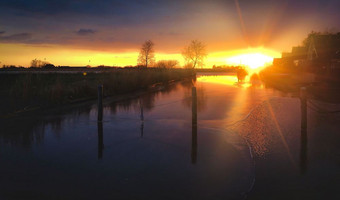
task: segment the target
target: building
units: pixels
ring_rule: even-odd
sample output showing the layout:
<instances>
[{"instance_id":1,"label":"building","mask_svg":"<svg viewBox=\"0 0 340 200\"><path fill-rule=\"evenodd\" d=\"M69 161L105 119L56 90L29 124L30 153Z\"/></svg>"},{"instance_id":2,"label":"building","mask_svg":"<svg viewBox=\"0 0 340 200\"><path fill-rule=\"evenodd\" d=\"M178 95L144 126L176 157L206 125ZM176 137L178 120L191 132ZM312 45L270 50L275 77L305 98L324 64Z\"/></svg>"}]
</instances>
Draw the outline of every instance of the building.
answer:
<instances>
[{"instance_id":1,"label":"building","mask_svg":"<svg viewBox=\"0 0 340 200\"><path fill-rule=\"evenodd\" d=\"M308 44L307 60L308 68L319 75L322 79L326 79L332 81L340 81L340 33L336 34L332 34L314 35L310 38L309 46Z\"/></svg>"}]
</instances>

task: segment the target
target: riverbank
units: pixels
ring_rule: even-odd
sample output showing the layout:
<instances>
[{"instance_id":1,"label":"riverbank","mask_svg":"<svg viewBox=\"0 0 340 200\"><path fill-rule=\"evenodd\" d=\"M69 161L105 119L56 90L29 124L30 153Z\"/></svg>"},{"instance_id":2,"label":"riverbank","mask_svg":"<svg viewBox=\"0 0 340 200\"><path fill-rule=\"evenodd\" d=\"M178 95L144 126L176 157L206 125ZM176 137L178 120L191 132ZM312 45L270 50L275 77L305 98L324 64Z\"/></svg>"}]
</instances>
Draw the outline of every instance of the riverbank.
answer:
<instances>
[{"instance_id":1,"label":"riverbank","mask_svg":"<svg viewBox=\"0 0 340 200\"><path fill-rule=\"evenodd\" d=\"M275 73L261 72L260 75L261 80L265 83L266 87L271 87L284 92L294 93L298 95L301 87L306 87L308 94L308 98L315 99L327 102L334 103L340 103L340 84L331 82L320 81L315 74L311 73L300 73L296 74L288 73Z\"/></svg>"},{"instance_id":2,"label":"riverbank","mask_svg":"<svg viewBox=\"0 0 340 200\"><path fill-rule=\"evenodd\" d=\"M93 100L97 98L97 85L104 85L104 97L115 96L131 93L142 90L146 90L156 84L160 85L189 78L195 77L195 71L184 69L117 69L108 71L101 71L70 73L31 73L0 74L0 78L1 116L16 112L23 112L40 108L78 103Z\"/></svg>"}]
</instances>

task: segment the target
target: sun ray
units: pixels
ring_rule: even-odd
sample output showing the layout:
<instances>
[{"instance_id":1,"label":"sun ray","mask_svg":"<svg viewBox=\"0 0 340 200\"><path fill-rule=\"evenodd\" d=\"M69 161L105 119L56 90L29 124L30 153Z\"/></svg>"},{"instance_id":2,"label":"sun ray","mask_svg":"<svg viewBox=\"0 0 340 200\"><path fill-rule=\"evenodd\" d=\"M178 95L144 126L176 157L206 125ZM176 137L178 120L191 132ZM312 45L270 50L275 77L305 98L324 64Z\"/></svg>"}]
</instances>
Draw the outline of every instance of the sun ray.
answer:
<instances>
[{"instance_id":1,"label":"sun ray","mask_svg":"<svg viewBox=\"0 0 340 200\"><path fill-rule=\"evenodd\" d=\"M267 105L271 116L274 123L276 129L285 148L287 152L289 158L292 164L296 169L297 167L297 166L295 162L289 147L285 138L283 134L279 124L273 110L272 106L268 100L267 101Z\"/></svg>"}]
</instances>

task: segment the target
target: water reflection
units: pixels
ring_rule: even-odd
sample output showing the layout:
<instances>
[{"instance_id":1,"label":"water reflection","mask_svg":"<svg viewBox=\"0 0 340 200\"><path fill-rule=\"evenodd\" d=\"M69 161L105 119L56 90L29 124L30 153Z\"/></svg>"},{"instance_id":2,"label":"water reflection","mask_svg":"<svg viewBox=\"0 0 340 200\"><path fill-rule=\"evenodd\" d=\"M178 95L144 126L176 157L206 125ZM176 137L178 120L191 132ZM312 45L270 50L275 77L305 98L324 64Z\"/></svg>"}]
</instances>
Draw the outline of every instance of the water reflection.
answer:
<instances>
[{"instance_id":1,"label":"water reflection","mask_svg":"<svg viewBox=\"0 0 340 200\"><path fill-rule=\"evenodd\" d=\"M266 90L256 83L257 78L253 77L252 83L246 82L243 84L238 84L234 76L219 77L209 76L204 76L197 79L215 87L216 94L214 94L225 98L224 102L228 102L226 108L220 107L214 111L225 112L223 120L224 127L228 130L231 130L237 133L244 138L251 147L254 154L259 157L264 157L271 149L277 140L277 136L282 134L282 128L279 121L283 119L277 119L277 115L281 112L281 105L283 102L277 99L270 99L273 94L270 90ZM282 143L286 143L284 136L280 136ZM222 105L220 101L215 101L210 103ZM288 146L286 150L291 156L291 154ZM230 92L234 95L227 96ZM293 106L296 103L291 102ZM228 85L225 87L221 87L224 85ZM281 93L276 93L281 96Z\"/></svg>"},{"instance_id":2,"label":"water reflection","mask_svg":"<svg viewBox=\"0 0 340 200\"><path fill-rule=\"evenodd\" d=\"M97 103L92 104L85 104L81 106L67 106L56 109L51 109L44 112L34 113L34 116L22 116L10 119L0 119L0 125L3 129L0 133L0 144L7 144L13 146L20 146L29 149L31 148L33 144L38 144L43 142L46 129L50 127L53 131L56 137L61 137L62 129L66 123L76 121L79 117L84 116L90 118L93 114L97 114ZM178 89L179 86L186 88L191 88L192 82L190 81L184 81L177 84L173 84L165 86L161 89L157 89L153 92L144 93L140 95L136 95L123 101L112 101L104 100L104 115L111 114L115 114L119 110L129 111L132 110L140 110L140 118L142 122L141 127L141 137L143 136L144 122L144 111L151 111L155 106L155 99L160 95L168 95L172 92ZM98 125L98 136L100 136L100 132L102 125ZM53 112L53 115L49 114Z\"/></svg>"},{"instance_id":3,"label":"water reflection","mask_svg":"<svg viewBox=\"0 0 340 200\"><path fill-rule=\"evenodd\" d=\"M100 121L99 120L97 124L98 130L98 159L102 159L103 155L104 145L103 127L103 123Z\"/></svg>"},{"instance_id":4,"label":"water reflection","mask_svg":"<svg viewBox=\"0 0 340 200\"><path fill-rule=\"evenodd\" d=\"M141 125L140 130L141 134L141 138L143 138L144 132L144 121L141 121Z\"/></svg>"},{"instance_id":5,"label":"water reflection","mask_svg":"<svg viewBox=\"0 0 340 200\"><path fill-rule=\"evenodd\" d=\"M300 98L301 106L301 129L300 148L300 170L301 174L304 174L307 170L307 150L308 146L307 141L307 101L305 96L304 98Z\"/></svg>"},{"instance_id":6,"label":"water reflection","mask_svg":"<svg viewBox=\"0 0 340 200\"><path fill-rule=\"evenodd\" d=\"M261 87L262 85L262 83L258 74L256 73L255 73L251 75L250 80L250 81L252 85L252 87Z\"/></svg>"},{"instance_id":7,"label":"water reflection","mask_svg":"<svg viewBox=\"0 0 340 200\"><path fill-rule=\"evenodd\" d=\"M301 174L303 174L307 171L307 167L308 161L307 162L308 157L307 153L308 149L307 136L307 130L305 129L301 129L300 150L300 168Z\"/></svg>"},{"instance_id":8,"label":"water reflection","mask_svg":"<svg viewBox=\"0 0 340 200\"><path fill-rule=\"evenodd\" d=\"M233 130L239 133L242 137L246 139L252 147L252 149L257 156L263 156L269 151L269 147L273 139L274 122L269 111L268 104L260 104L251 111L245 120L239 123L232 127Z\"/></svg>"},{"instance_id":9,"label":"water reflection","mask_svg":"<svg viewBox=\"0 0 340 200\"><path fill-rule=\"evenodd\" d=\"M141 133L141 138L143 137L144 133L144 111L143 106L143 102L140 98L139 105L140 103L140 115L141 125L140 129Z\"/></svg>"},{"instance_id":10,"label":"water reflection","mask_svg":"<svg viewBox=\"0 0 340 200\"><path fill-rule=\"evenodd\" d=\"M196 95L197 111L200 112L205 110L207 106L207 100L206 89L201 85L196 85ZM184 94L182 102L185 106L189 108L191 107L193 102L192 93L192 88L190 87L186 87L184 91Z\"/></svg>"},{"instance_id":11,"label":"water reflection","mask_svg":"<svg viewBox=\"0 0 340 200\"><path fill-rule=\"evenodd\" d=\"M225 95L228 103L223 122L226 128L231 130L237 133L244 138L251 147L256 156L260 157L264 157L270 150L277 141L278 136L281 141L284 145L287 153L292 157L292 156L285 137L282 133L282 126L280 121L287 120L287 116L281 119L277 118L282 109L283 101L276 99L272 99L273 94L270 90L265 90L262 86L257 75L253 75L248 82L238 83L236 78L233 76L202 76L197 79L201 82L204 82L208 84L213 84L217 91L215 95L222 95L226 92L231 92L233 95L229 97ZM289 107L287 104L287 109L293 109L295 102L289 102ZM230 86L228 87L222 87L227 90L216 89L225 85ZM278 96L283 96L283 93L278 92ZM223 111L223 107L220 107L219 111Z\"/></svg>"},{"instance_id":12,"label":"water reflection","mask_svg":"<svg viewBox=\"0 0 340 200\"><path fill-rule=\"evenodd\" d=\"M308 148L317 152L317 156L311 152L307 155L307 129L302 128L307 126L299 123L300 106L298 98L284 97L278 92L256 86L244 87L251 83L237 84L234 76L214 77L200 76L195 84L188 82L165 87L163 91L139 94L120 102L104 102L104 123L97 123L96 105L70 109L53 116L47 115L34 119L30 116L14 122L1 121L1 126L6 128L0 131L1 149L1 171L5 172L0 181L0 199L4 192L12 191L18 193L29 190L33 193L45 192L47 198L56 196L61 191L65 194L83 199L92 199L112 196L121 199L177 199L179 194L185 199L244 199L246 195L260 191L254 199L261 199L269 191L280 194L284 191L319 187L317 180L322 179L323 183L327 183L331 180L323 175L324 171L336 174L338 155L334 152L339 152L338 127L339 118L316 116L313 123L308 112ZM94 181L100 189L92 191L88 181ZM287 151L298 165L292 166ZM308 173L302 178L299 174L299 168L302 175L308 169ZM256 181L253 191L249 192L253 187L256 173ZM193 84L196 88L196 99L193 90ZM318 127L322 127L321 131L315 133ZM226 83L220 80L235 80Z\"/></svg>"},{"instance_id":13,"label":"water reflection","mask_svg":"<svg viewBox=\"0 0 340 200\"><path fill-rule=\"evenodd\" d=\"M183 81L179 83L170 85L164 86L158 90L156 90L153 92L144 93L139 95L136 95L131 98L124 99L124 101L120 101L118 102L114 101L109 104L108 107L111 111L110 114L115 114L118 108L119 109L125 111L132 111L130 110L140 111L142 115L142 113L151 111L156 105L155 104L155 99L160 96L163 96L170 95L171 92L178 90L179 87L188 88L186 89L191 89L192 83L191 79L187 81Z\"/></svg>"},{"instance_id":14,"label":"water reflection","mask_svg":"<svg viewBox=\"0 0 340 200\"><path fill-rule=\"evenodd\" d=\"M30 149L33 144L39 144L43 143L45 135L45 131L49 126L57 138L61 138L62 129L65 121L72 120L77 120L80 116L89 115L94 109L93 107L86 105L88 106L79 106L75 108L68 107L66 108L53 109L48 111L54 113L53 117L48 113L44 112L34 113L34 115L26 116L25 115L17 117L6 119L0 119L0 125L1 129L0 136L0 144L23 147L23 148ZM73 119L66 119L70 117Z\"/></svg>"},{"instance_id":15,"label":"water reflection","mask_svg":"<svg viewBox=\"0 0 340 200\"><path fill-rule=\"evenodd\" d=\"M192 142L191 149L191 160L192 164L195 164L197 160L197 94L196 87L192 87L192 139L191 144Z\"/></svg>"}]
</instances>

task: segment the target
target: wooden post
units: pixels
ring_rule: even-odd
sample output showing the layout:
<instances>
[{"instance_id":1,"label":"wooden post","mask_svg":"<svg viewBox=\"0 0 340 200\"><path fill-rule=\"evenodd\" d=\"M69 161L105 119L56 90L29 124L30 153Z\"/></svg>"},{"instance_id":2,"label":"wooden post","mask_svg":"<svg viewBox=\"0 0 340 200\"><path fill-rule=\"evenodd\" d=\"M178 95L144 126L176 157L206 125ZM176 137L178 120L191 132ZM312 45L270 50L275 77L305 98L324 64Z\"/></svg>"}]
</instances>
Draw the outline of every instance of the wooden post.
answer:
<instances>
[{"instance_id":1,"label":"wooden post","mask_svg":"<svg viewBox=\"0 0 340 200\"><path fill-rule=\"evenodd\" d=\"M100 121L99 120L97 124L98 132L98 159L102 159L103 155L104 144L103 141L103 123Z\"/></svg>"},{"instance_id":2,"label":"wooden post","mask_svg":"<svg viewBox=\"0 0 340 200\"><path fill-rule=\"evenodd\" d=\"M196 87L192 87L192 143L191 156L191 160L192 164L195 164L197 160L197 98Z\"/></svg>"},{"instance_id":3,"label":"wooden post","mask_svg":"<svg viewBox=\"0 0 340 200\"><path fill-rule=\"evenodd\" d=\"M143 102L141 98L139 101L140 109L140 113L141 127L140 126L141 134L141 138L143 137L144 131L144 119L143 106Z\"/></svg>"},{"instance_id":4,"label":"wooden post","mask_svg":"<svg viewBox=\"0 0 340 200\"><path fill-rule=\"evenodd\" d=\"M300 170L301 174L304 174L306 172L307 168L307 92L305 87L301 87L300 90L301 111L301 129L300 148Z\"/></svg>"},{"instance_id":5,"label":"wooden post","mask_svg":"<svg viewBox=\"0 0 340 200\"><path fill-rule=\"evenodd\" d=\"M307 127L307 92L305 87L301 87L300 89L300 93L301 109L301 130L304 130L305 131Z\"/></svg>"},{"instance_id":6,"label":"wooden post","mask_svg":"<svg viewBox=\"0 0 340 200\"><path fill-rule=\"evenodd\" d=\"M139 100L140 108L140 117L141 121L144 121L144 117L143 108L143 101L141 100Z\"/></svg>"},{"instance_id":7,"label":"wooden post","mask_svg":"<svg viewBox=\"0 0 340 200\"><path fill-rule=\"evenodd\" d=\"M103 85L99 85L98 88L98 121L101 122L103 118L103 103L102 105L103 97Z\"/></svg>"}]
</instances>

